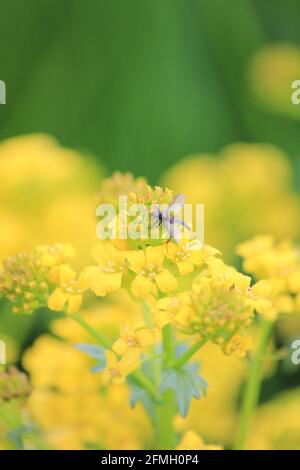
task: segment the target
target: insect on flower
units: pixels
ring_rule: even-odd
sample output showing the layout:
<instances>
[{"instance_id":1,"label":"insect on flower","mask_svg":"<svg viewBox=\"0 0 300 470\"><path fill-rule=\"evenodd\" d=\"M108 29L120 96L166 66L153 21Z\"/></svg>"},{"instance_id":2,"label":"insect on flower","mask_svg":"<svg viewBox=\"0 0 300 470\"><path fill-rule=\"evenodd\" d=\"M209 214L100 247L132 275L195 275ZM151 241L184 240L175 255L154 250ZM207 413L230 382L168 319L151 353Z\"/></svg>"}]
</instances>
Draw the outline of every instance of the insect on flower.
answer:
<instances>
[{"instance_id":1,"label":"insect on flower","mask_svg":"<svg viewBox=\"0 0 300 470\"><path fill-rule=\"evenodd\" d=\"M168 241L173 240L177 241L182 237L182 227L184 227L191 231L190 226L181 218L184 205L185 198L182 193L178 193L172 200L166 209L162 210L158 205L155 206L151 214L151 222L154 227L158 227L162 226L166 229L168 236Z\"/></svg>"}]
</instances>

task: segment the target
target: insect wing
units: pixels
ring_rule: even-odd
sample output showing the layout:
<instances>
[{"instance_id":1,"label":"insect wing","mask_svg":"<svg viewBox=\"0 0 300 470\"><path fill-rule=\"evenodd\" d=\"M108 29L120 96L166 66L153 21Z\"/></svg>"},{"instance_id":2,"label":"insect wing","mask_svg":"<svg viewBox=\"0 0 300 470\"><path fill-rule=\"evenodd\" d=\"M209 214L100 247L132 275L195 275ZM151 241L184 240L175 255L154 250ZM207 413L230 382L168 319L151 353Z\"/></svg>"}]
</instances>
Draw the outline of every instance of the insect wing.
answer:
<instances>
[{"instance_id":1,"label":"insect wing","mask_svg":"<svg viewBox=\"0 0 300 470\"><path fill-rule=\"evenodd\" d=\"M182 193L178 193L173 199L170 204L167 210L163 212L168 214L171 212L176 213L177 211L181 211L181 210L183 207L185 202L185 198L183 194Z\"/></svg>"}]
</instances>

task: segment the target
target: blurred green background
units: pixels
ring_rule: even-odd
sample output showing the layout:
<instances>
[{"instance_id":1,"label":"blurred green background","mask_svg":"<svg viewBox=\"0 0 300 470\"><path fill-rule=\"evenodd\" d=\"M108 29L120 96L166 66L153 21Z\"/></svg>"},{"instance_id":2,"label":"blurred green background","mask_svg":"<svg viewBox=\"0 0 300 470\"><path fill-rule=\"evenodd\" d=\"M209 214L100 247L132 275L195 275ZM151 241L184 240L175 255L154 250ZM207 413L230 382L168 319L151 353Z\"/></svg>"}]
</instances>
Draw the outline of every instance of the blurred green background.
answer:
<instances>
[{"instance_id":1,"label":"blurred green background","mask_svg":"<svg viewBox=\"0 0 300 470\"><path fill-rule=\"evenodd\" d=\"M206 161L196 166L195 186L190 185L186 167L180 167L173 180L182 179L191 193L201 186L199 193L206 205L206 225L227 249L224 255L233 257L234 245L252 235L267 230L265 223L271 214L274 236L282 237L281 232L299 240L299 227L294 224L299 206L292 175L300 190L300 106L291 105L291 82L300 78L300 0L78 0L0 0L0 79L7 83L7 104L0 107L0 140L22 134L47 133L57 138L62 146L94 154L108 171L121 170L147 177L151 183L157 183L166 169L187 155L195 153L211 153L217 156L224 146L235 142L272 143L287 153L293 167L290 173L284 160L272 166L266 155L260 168L259 161L267 151L257 148L245 155L244 166L240 164L241 160L229 159L229 166L216 168ZM94 207L89 215L87 201L98 183L98 173L88 160L83 163L89 178L80 173L80 180L86 179L87 193L71 174L68 192L63 185L62 194L58 194L55 177L44 190L54 189L46 205L41 197L44 188L38 187L39 192L31 191L31 173L22 187L22 182L12 183L13 207L0 199L0 217L3 228L6 224L10 229L0 239L0 248L18 232L30 239L35 232L44 240L41 228L56 226L49 237L62 242L61 236L71 234L89 249L84 233L73 231L70 222L89 227L89 220L94 235ZM46 310L28 317L21 315L12 316L10 305L1 305L0 333L11 337L17 363L22 368L21 355L41 333L49 330L49 324L57 315ZM264 382L261 401L266 401L280 391L300 385L300 369L289 368L286 360L280 363L277 371ZM291 336L300 331L300 323L293 320L280 326L276 334L276 349L289 346ZM250 64L260 51L267 51L266 55L260 56L259 68ZM41 212L32 210L28 201L36 200ZM14 159L20 148L23 158L28 156L19 142ZM253 162L252 181L247 164ZM287 45L286 49L277 49L275 44ZM275 49L268 55L269 46L275 45ZM249 191L243 191L248 182L250 177ZM238 148L240 155L248 149ZM3 150L2 161L7 157Z\"/></svg>"},{"instance_id":2,"label":"blurred green background","mask_svg":"<svg viewBox=\"0 0 300 470\"><path fill-rule=\"evenodd\" d=\"M249 58L258 49L268 42L285 41L299 44L300 5L298 0L152 0L22 0L1 0L0 56L0 78L7 83L7 104L0 107L0 137L4 138L24 133L45 132L52 134L64 145L90 151L105 163L109 170L130 170L137 174L143 174L155 183L160 173L181 157L194 152L215 152L228 143L239 141L271 142L286 150L295 164L299 155L300 141L299 120L270 113L257 106L248 93L245 76L245 67Z\"/></svg>"}]
</instances>

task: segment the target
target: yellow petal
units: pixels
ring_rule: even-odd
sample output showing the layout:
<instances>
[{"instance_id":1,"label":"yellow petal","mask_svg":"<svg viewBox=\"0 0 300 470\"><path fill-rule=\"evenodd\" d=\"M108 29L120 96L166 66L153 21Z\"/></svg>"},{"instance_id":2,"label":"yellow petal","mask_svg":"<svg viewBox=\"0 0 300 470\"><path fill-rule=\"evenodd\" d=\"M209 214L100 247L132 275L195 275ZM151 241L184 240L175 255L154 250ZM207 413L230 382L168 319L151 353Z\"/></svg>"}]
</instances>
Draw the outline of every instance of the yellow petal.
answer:
<instances>
[{"instance_id":1,"label":"yellow petal","mask_svg":"<svg viewBox=\"0 0 300 470\"><path fill-rule=\"evenodd\" d=\"M299 293L300 291L300 271L298 271L293 273L289 276L289 277L288 281L290 290L294 293Z\"/></svg>"},{"instance_id":2,"label":"yellow petal","mask_svg":"<svg viewBox=\"0 0 300 470\"><path fill-rule=\"evenodd\" d=\"M104 242L99 242L94 246L92 247L91 252L92 258L101 266L105 265L107 260L107 244Z\"/></svg>"},{"instance_id":3,"label":"yellow petal","mask_svg":"<svg viewBox=\"0 0 300 470\"><path fill-rule=\"evenodd\" d=\"M82 295L78 294L80 295L74 295L70 296L68 302L67 313L71 314L76 313L78 312L81 306L82 302Z\"/></svg>"},{"instance_id":4,"label":"yellow petal","mask_svg":"<svg viewBox=\"0 0 300 470\"><path fill-rule=\"evenodd\" d=\"M163 269L163 271L159 273L159 274L155 276L155 280L159 289L163 292L169 292L173 290L177 287L177 281L175 277L166 269Z\"/></svg>"},{"instance_id":5,"label":"yellow petal","mask_svg":"<svg viewBox=\"0 0 300 470\"><path fill-rule=\"evenodd\" d=\"M157 310L153 312L153 317L154 321L158 328L162 329L165 325L170 324L171 320L170 315L169 317L168 312L164 311Z\"/></svg>"},{"instance_id":6,"label":"yellow petal","mask_svg":"<svg viewBox=\"0 0 300 470\"><path fill-rule=\"evenodd\" d=\"M101 269L97 267L92 268L94 269L90 269L90 273L86 274L91 276L91 289L97 296L101 296L102 297L106 295L107 291L105 281L105 276Z\"/></svg>"},{"instance_id":7,"label":"yellow petal","mask_svg":"<svg viewBox=\"0 0 300 470\"><path fill-rule=\"evenodd\" d=\"M153 290L153 284L150 279L149 279L144 276L138 274L135 278L131 284L131 288L133 295L139 299L145 299Z\"/></svg>"},{"instance_id":8,"label":"yellow petal","mask_svg":"<svg viewBox=\"0 0 300 470\"><path fill-rule=\"evenodd\" d=\"M276 301L276 307L279 313L288 314L293 312L295 308L295 304L294 301L291 296L287 295L283 295L277 298Z\"/></svg>"},{"instance_id":9,"label":"yellow petal","mask_svg":"<svg viewBox=\"0 0 300 470\"><path fill-rule=\"evenodd\" d=\"M146 252L147 264L150 264L156 267L161 267L163 263L164 257L164 246L160 245L155 247L150 246L146 248Z\"/></svg>"},{"instance_id":10,"label":"yellow petal","mask_svg":"<svg viewBox=\"0 0 300 470\"><path fill-rule=\"evenodd\" d=\"M66 284L67 284L76 278L76 273L67 265L61 265L59 271L59 280L61 285Z\"/></svg>"},{"instance_id":11,"label":"yellow petal","mask_svg":"<svg viewBox=\"0 0 300 470\"><path fill-rule=\"evenodd\" d=\"M155 339L155 334L153 330L147 328L143 328L136 331L136 336L139 343L141 347L142 348L150 346L154 343Z\"/></svg>"},{"instance_id":12,"label":"yellow petal","mask_svg":"<svg viewBox=\"0 0 300 470\"><path fill-rule=\"evenodd\" d=\"M51 283L59 284L59 278L60 266L53 266L50 270L48 274L48 278Z\"/></svg>"},{"instance_id":13,"label":"yellow petal","mask_svg":"<svg viewBox=\"0 0 300 470\"><path fill-rule=\"evenodd\" d=\"M120 288L121 287L122 279L122 272L118 273L106 274L104 276L105 282L105 284L107 292L111 292L116 290Z\"/></svg>"},{"instance_id":14,"label":"yellow petal","mask_svg":"<svg viewBox=\"0 0 300 470\"><path fill-rule=\"evenodd\" d=\"M114 342L112 346L113 351L114 351L119 355L123 355L127 349L128 348L128 344L127 343L124 339L125 338L120 338Z\"/></svg>"},{"instance_id":15,"label":"yellow petal","mask_svg":"<svg viewBox=\"0 0 300 470\"><path fill-rule=\"evenodd\" d=\"M61 290L63 289L58 288L54 290L54 292L49 296L47 304L50 310L57 311L62 311L65 304L68 298L68 295Z\"/></svg>"},{"instance_id":16,"label":"yellow petal","mask_svg":"<svg viewBox=\"0 0 300 470\"><path fill-rule=\"evenodd\" d=\"M134 370L140 367L140 360L141 354L140 350L137 348L128 348L126 352L122 358L118 363L119 369L121 373L121 374L126 376Z\"/></svg>"},{"instance_id":17,"label":"yellow petal","mask_svg":"<svg viewBox=\"0 0 300 470\"><path fill-rule=\"evenodd\" d=\"M178 251L178 246L177 244L173 242L170 242L165 244L165 253L168 258L174 260Z\"/></svg>"},{"instance_id":18,"label":"yellow petal","mask_svg":"<svg viewBox=\"0 0 300 470\"><path fill-rule=\"evenodd\" d=\"M252 288L254 295L260 297L268 297L270 294L272 290L272 286L271 283L265 280L260 280L262 281L258 281Z\"/></svg>"},{"instance_id":19,"label":"yellow petal","mask_svg":"<svg viewBox=\"0 0 300 470\"><path fill-rule=\"evenodd\" d=\"M188 274L194 271L194 267L192 262L190 261L179 261L178 263L177 261L178 270L179 268L179 273L183 276Z\"/></svg>"},{"instance_id":20,"label":"yellow petal","mask_svg":"<svg viewBox=\"0 0 300 470\"><path fill-rule=\"evenodd\" d=\"M139 273L145 268L146 262L146 256L144 251L142 250L138 250L136 251L132 251L128 253L126 257L129 263L131 269L137 273Z\"/></svg>"}]
</instances>

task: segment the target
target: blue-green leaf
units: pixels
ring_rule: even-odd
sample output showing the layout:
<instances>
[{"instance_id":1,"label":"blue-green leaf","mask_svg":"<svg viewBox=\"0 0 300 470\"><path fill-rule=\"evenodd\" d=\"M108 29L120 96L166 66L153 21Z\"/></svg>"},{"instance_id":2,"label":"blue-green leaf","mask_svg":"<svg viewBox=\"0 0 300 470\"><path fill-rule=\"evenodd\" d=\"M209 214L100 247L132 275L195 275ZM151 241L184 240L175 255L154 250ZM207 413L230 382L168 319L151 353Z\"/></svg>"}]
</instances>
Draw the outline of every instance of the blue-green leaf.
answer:
<instances>
[{"instance_id":1,"label":"blue-green leaf","mask_svg":"<svg viewBox=\"0 0 300 470\"><path fill-rule=\"evenodd\" d=\"M102 370L105 368L106 362L105 353L103 348L99 346L90 344L76 344L75 346L79 351L83 352L89 356L93 358L97 359L97 364L90 370L93 372L97 372Z\"/></svg>"},{"instance_id":2,"label":"blue-green leaf","mask_svg":"<svg viewBox=\"0 0 300 470\"><path fill-rule=\"evenodd\" d=\"M130 391L130 405L133 409L136 405L138 401L142 402L141 403L145 409L149 417L153 420L154 420L154 404L152 399L148 392L135 382L129 378L128 381L127 379L129 385Z\"/></svg>"},{"instance_id":3,"label":"blue-green leaf","mask_svg":"<svg viewBox=\"0 0 300 470\"><path fill-rule=\"evenodd\" d=\"M174 391L175 396L181 416L185 417L188 413L191 401L193 397L199 399L201 395L206 396L207 383L198 373L200 364L194 363L186 365L180 369L170 368L164 370L162 376L162 380L159 388L159 392L162 393L170 389Z\"/></svg>"}]
</instances>

